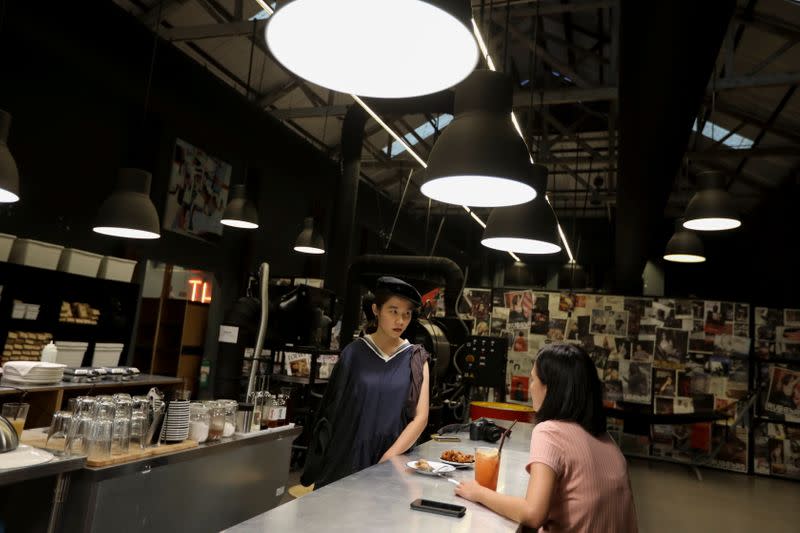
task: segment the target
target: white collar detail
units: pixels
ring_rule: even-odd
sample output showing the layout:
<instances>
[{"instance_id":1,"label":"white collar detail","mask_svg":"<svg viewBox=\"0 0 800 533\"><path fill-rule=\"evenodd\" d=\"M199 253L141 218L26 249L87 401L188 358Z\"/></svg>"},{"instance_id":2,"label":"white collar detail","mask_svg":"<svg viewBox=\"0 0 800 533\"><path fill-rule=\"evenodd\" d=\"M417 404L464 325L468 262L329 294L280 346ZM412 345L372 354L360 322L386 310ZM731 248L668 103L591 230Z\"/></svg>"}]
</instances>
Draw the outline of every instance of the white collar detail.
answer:
<instances>
[{"instance_id":1,"label":"white collar detail","mask_svg":"<svg viewBox=\"0 0 800 533\"><path fill-rule=\"evenodd\" d=\"M398 354L410 346L410 342L406 339L395 349L393 353L387 354L382 351L375 342L370 334L368 334L361 338L369 348L385 362L388 362Z\"/></svg>"}]
</instances>

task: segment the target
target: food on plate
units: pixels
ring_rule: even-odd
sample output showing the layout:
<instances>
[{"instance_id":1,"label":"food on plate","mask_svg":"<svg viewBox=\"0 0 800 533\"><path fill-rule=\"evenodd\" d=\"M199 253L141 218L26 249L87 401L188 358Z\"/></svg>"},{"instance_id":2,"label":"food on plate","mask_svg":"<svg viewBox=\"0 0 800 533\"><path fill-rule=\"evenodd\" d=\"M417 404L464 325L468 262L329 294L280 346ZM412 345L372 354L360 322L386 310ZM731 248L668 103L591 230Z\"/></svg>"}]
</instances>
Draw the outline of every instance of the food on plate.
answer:
<instances>
[{"instance_id":1,"label":"food on plate","mask_svg":"<svg viewBox=\"0 0 800 533\"><path fill-rule=\"evenodd\" d=\"M433 468L425 459L421 459L416 462L416 468L421 471L429 472L433 472Z\"/></svg>"},{"instance_id":2,"label":"food on plate","mask_svg":"<svg viewBox=\"0 0 800 533\"><path fill-rule=\"evenodd\" d=\"M466 454L460 451L456 450L445 450L441 455L441 459L447 461L451 462L464 463L470 463L474 462L474 456L470 454Z\"/></svg>"}]
</instances>

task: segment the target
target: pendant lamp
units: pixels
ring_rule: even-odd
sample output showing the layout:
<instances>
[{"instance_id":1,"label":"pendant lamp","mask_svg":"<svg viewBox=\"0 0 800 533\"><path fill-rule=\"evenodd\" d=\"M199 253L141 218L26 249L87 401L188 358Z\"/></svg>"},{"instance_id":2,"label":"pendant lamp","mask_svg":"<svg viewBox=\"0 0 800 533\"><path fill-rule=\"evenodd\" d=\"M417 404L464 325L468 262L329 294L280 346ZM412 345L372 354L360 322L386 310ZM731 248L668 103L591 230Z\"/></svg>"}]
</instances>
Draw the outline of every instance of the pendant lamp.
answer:
<instances>
[{"instance_id":1,"label":"pendant lamp","mask_svg":"<svg viewBox=\"0 0 800 533\"><path fill-rule=\"evenodd\" d=\"M683 226L688 229L699 231L723 231L738 228L741 224L740 216L732 198L725 188L725 175L721 172L713 170L697 173L698 192L692 197L685 211Z\"/></svg>"},{"instance_id":2,"label":"pendant lamp","mask_svg":"<svg viewBox=\"0 0 800 533\"><path fill-rule=\"evenodd\" d=\"M535 164L530 167L530 182L540 194L531 202L507 207L498 207L492 210L483 233L482 245L496 250L526 254L552 254L560 251L557 218L544 193L547 183L548 171L544 165Z\"/></svg>"},{"instance_id":3,"label":"pendant lamp","mask_svg":"<svg viewBox=\"0 0 800 533\"><path fill-rule=\"evenodd\" d=\"M703 243L698 235L694 232L684 227L683 219L678 219L675 225L675 232L668 242L666 248L663 258L667 261L683 263L700 263L706 260Z\"/></svg>"},{"instance_id":4,"label":"pendant lamp","mask_svg":"<svg viewBox=\"0 0 800 533\"><path fill-rule=\"evenodd\" d=\"M224 211L221 223L224 225L244 229L256 229L259 227L257 211L255 207L247 198L245 183L232 186L228 203Z\"/></svg>"},{"instance_id":5,"label":"pendant lamp","mask_svg":"<svg viewBox=\"0 0 800 533\"><path fill-rule=\"evenodd\" d=\"M322 235L314 228L314 220L311 216L304 219L304 228L299 235L294 246L294 250L301 253L312 254L324 254L325 252L324 241Z\"/></svg>"},{"instance_id":6,"label":"pendant lamp","mask_svg":"<svg viewBox=\"0 0 800 533\"><path fill-rule=\"evenodd\" d=\"M109 236L137 239L158 239L160 235L160 224L158 214L150 198L151 173L135 168L120 168L117 188L100 206L95 226L92 231Z\"/></svg>"},{"instance_id":7,"label":"pendant lamp","mask_svg":"<svg viewBox=\"0 0 800 533\"><path fill-rule=\"evenodd\" d=\"M19 201L19 178L18 169L14 159L8 148L7 143L12 118L10 114L0 109L0 203L13 203Z\"/></svg>"},{"instance_id":8,"label":"pendant lamp","mask_svg":"<svg viewBox=\"0 0 800 533\"><path fill-rule=\"evenodd\" d=\"M479 207L494 207L514 205L528 202L536 197L537 192L529 181L531 163L526 145L514 128L511 119L513 87L509 78L501 73L485 70L476 70L455 89L455 119L444 129L430 152L425 182L421 187L422 193L435 200L446 203Z\"/></svg>"},{"instance_id":9,"label":"pendant lamp","mask_svg":"<svg viewBox=\"0 0 800 533\"><path fill-rule=\"evenodd\" d=\"M300 77L323 87L345 93L382 98L403 98L423 95L441 91L459 83L474 69L479 57L479 50L471 29L471 10L469 0L278 0L276 10L269 18L265 32L265 40L275 58L288 69Z\"/></svg>"}]
</instances>

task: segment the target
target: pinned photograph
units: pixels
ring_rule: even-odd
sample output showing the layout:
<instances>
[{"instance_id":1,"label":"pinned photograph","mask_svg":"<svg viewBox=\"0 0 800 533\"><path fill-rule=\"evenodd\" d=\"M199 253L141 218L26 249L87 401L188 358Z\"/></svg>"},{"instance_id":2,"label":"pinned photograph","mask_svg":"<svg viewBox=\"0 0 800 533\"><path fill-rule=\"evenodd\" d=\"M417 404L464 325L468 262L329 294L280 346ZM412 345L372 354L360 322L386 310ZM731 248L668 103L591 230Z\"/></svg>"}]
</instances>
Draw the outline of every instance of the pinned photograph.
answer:
<instances>
[{"instance_id":1,"label":"pinned photograph","mask_svg":"<svg viewBox=\"0 0 800 533\"><path fill-rule=\"evenodd\" d=\"M721 310L722 318L724 322L733 322L735 315L735 304L728 302L721 302Z\"/></svg>"},{"instance_id":2,"label":"pinned photograph","mask_svg":"<svg viewBox=\"0 0 800 533\"><path fill-rule=\"evenodd\" d=\"M560 296L559 307L559 311L567 313L571 313L575 307L575 298L573 294L569 293L561 293Z\"/></svg>"},{"instance_id":3,"label":"pinned photograph","mask_svg":"<svg viewBox=\"0 0 800 533\"><path fill-rule=\"evenodd\" d=\"M549 328L550 316L549 311L546 310L542 311L537 308L534 308L531 325L530 326L530 333L534 334L547 335Z\"/></svg>"},{"instance_id":4,"label":"pinned photograph","mask_svg":"<svg viewBox=\"0 0 800 533\"><path fill-rule=\"evenodd\" d=\"M764 410L796 419L800 416L800 371L772 365L770 368L770 383Z\"/></svg>"},{"instance_id":5,"label":"pinned photograph","mask_svg":"<svg viewBox=\"0 0 800 533\"><path fill-rule=\"evenodd\" d=\"M690 414L694 412L694 408L693 399L690 397L674 397L673 412L675 414Z\"/></svg>"},{"instance_id":6,"label":"pinned photograph","mask_svg":"<svg viewBox=\"0 0 800 533\"><path fill-rule=\"evenodd\" d=\"M619 362L619 372L622 382L623 400L627 402L645 404L649 404L651 400L652 386L652 365L648 363L640 363L623 360Z\"/></svg>"},{"instance_id":7,"label":"pinned photograph","mask_svg":"<svg viewBox=\"0 0 800 533\"><path fill-rule=\"evenodd\" d=\"M526 329L530 327L532 317L533 301L533 296L531 291L513 291L505 293L505 307L509 308L508 324L511 329Z\"/></svg>"},{"instance_id":8,"label":"pinned photograph","mask_svg":"<svg viewBox=\"0 0 800 533\"><path fill-rule=\"evenodd\" d=\"M643 318L640 322L639 330L639 334L638 338L641 340L645 340L654 341L657 328L663 327L664 323L663 322L653 318Z\"/></svg>"},{"instance_id":9,"label":"pinned photograph","mask_svg":"<svg viewBox=\"0 0 800 533\"><path fill-rule=\"evenodd\" d=\"M585 338L589 335L590 317L588 316L573 316L567 319L565 331L565 338L568 340L580 340Z\"/></svg>"},{"instance_id":10,"label":"pinned photograph","mask_svg":"<svg viewBox=\"0 0 800 533\"><path fill-rule=\"evenodd\" d=\"M783 325L784 315L781 309L761 307L755 307L755 325L766 325L774 328Z\"/></svg>"},{"instance_id":11,"label":"pinned photograph","mask_svg":"<svg viewBox=\"0 0 800 533\"><path fill-rule=\"evenodd\" d=\"M625 298L624 305L624 310L628 312L628 336L632 338L638 337L640 332L640 322L645 315L645 310L650 304L650 300L639 298Z\"/></svg>"},{"instance_id":12,"label":"pinned photograph","mask_svg":"<svg viewBox=\"0 0 800 533\"><path fill-rule=\"evenodd\" d=\"M731 358L748 358L750 353L751 341L748 337L740 337L729 335L716 335L714 339L714 355L722 355Z\"/></svg>"},{"instance_id":13,"label":"pinned photograph","mask_svg":"<svg viewBox=\"0 0 800 533\"><path fill-rule=\"evenodd\" d=\"M491 312L492 304L492 292L490 289L470 288L465 288L462 294L462 297L459 303L459 313L466 316L463 318L472 318L478 321L484 321L488 323Z\"/></svg>"},{"instance_id":14,"label":"pinned photograph","mask_svg":"<svg viewBox=\"0 0 800 533\"><path fill-rule=\"evenodd\" d=\"M689 319L693 318L692 301L688 300L683 300L679 299L675 301L675 314L677 318L684 319Z\"/></svg>"},{"instance_id":15,"label":"pinned photograph","mask_svg":"<svg viewBox=\"0 0 800 533\"><path fill-rule=\"evenodd\" d=\"M675 396L676 390L676 372L673 370L667 370L657 369L655 372L654 388L656 396Z\"/></svg>"},{"instance_id":16,"label":"pinned photograph","mask_svg":"<svg viewBox=\"0 0 800 533\"><path fill-rule=\"evenodd\" d=\"M513 336L512 351L519 353L528 353L528 330L513 330Z\"/></svg>"},{"instance_id":17,"label":"pinned photograph","mask_svg":"<svg viewBox=\"0 0 800 533\"><path fill-rule=\"evenodd\" d=\"M567 322L567 319L551 319L548 327L547 338L552 341L563 341Z\"/></svg>"},{"instance_id":18,"label":"pinned photograph","mask_svg":"<svg viewBox=\"0 0 800 533\"><path fill-rule=\"evenodd\" d=\"M593 309L591 315L590 332L593 333L607 334L617 336L627 336L627 331L628 315L627 311L616 311L609 309Z\"/></svg>"},{"instance_id":19,"label":"pinned photograph","mask_svg":"<svg viewBox=\"0 0 800 533\"><path fill-rule=\"evenodd\" d=\"M656 397L655 400L654 410L655 414L674 414L674 402L675 398L671 397Z\"/></svg>"},{"instance_id":20,"label":"pinned photograph","mask_svg":"<svg viewBox=\"0 0 800 533\"><path fill-rule=\"evenodd\" d=\"M508 308L500 307L495 307L492 311L492 315L490 327L491 335L497 337L505 336L507 331L507 324L509 312Z\"/></svg>"},{"instance_id":21,"label":"pinned photograph","mask_svg":"<svg viewBox=\"0 0 800 533\"><path fill-rule=\"evenodd\" d=\"M654 355L654 341L650 341L638 339L631 343L632 349L632 360L639 362L652 362Z\"/></svg>"},{"instance_id":22,"label":"pinned photograph","mask_svg":"<svg viewBox=\"0 0 800 533\"><path fill-rule=\"evenodd\" d=\"M719 449L716 455L712 460L710 464L716 467L739 472L747 472L748 468L748 435L747 428L736 427L732 428L725 426L717 425L713 425L712 430L712 449Z\"/></svg>"},{"instance_id":23,"label":"pinned photograph","mask_svg":"<svg viewBox=\"0 0 800 533\"><path fill-rule=\"evenodd\" d=\"M727 334L732 334L732 325L727 325L722 313L721 302L710 302L710 301L705 304L706 315L705 320L705 332L710 335Z\"/></svg>"},{"instance_id":24,"label":"pinned photograph","mask_svg":"<svg viewBox=\"0 0 800 533\"><path fill-rule=\"evenodd\" d=\"M739 337L749 337L749 324L736 322L733 327L733 335Z\"/></svg>"},{"instance_id":25,"label":"pinned photograph","mask_svg":"<svg viewBox=\"0 0 800 533\"><path fill-rule=\"evenodd\" d=\"M671 368L678 369L682 368L687 356L689 344L689 332L684 330L663 328L656 328L656 339L654 353L654 365L661 368Z\"/></svg>"},{"instance_id":26,"label":"pinned photograph","mask_svg":"<svg viewBox=\"0 0 800 533\"><path fill-rule=\"evenodd\" d=\"M705 302L701 300L693 300L691 303L692 307L692 311L693 319L698 320L705 321Z\"/></svg>"},{"instance_id":27,"label":"pinned photograph","mask_svg":"<svg viewBox=\"0 0 800 533\"><path fill-rule=\"evenodd\" d=\"M735 306L735 321L743 323L749 323L750 319L749 314L750 308L750 304L736 303Z\"/></svg>"},{"instance_id":28,"label":"pinned photograph","mask_svg":"<svg viewBox=\"0 0 800 533\"><path fill-rule=\"evenodd\" d=\"M800 327L800 309L784 309L784 325L787 326Z\"/></svg>"},{"instance_id":29,"label":"pinned photograph","mask_svg":"<svg viewBox=\"0 0 800 533\"><path fill-rule=\"evenodd\" d=\"M625 338L621 337L614 337L615 344L610 354L610 359L625 360L630 360L631 356L631 341Z\"/></svg>"},{"instance_id":30,"label":"pinned photograph","mask_svg":"<svg viewBox=\"0 0 800 533\"><path fill-rule=\"evenodd\" d=\"M623 400L623 385L621 381L617 379L618 380L611 380L603 382L604 394L604 399L611 402L617 402Z\"/></svg>"},{"instance_id":31,"label":"pinned photograph","mask_svg":"<svg viewBox=\"0 0 800 533\"><path fill-rule=\"evenodd\" d=\"M620 366L618 361L614 361L608 360L603 371L603 382L614 381L620 381Z\"/></svg>"}]
</instances>

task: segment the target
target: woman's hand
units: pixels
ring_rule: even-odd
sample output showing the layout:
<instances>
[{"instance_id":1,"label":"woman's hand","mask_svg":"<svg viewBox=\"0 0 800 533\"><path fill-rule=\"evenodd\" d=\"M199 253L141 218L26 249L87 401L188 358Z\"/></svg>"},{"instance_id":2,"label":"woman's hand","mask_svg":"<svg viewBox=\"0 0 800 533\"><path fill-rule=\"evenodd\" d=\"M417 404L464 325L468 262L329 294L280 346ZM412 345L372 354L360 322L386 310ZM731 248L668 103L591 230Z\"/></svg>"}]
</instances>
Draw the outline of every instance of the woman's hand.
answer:
<instances>
[{"instance_id":1,"label":"woman's hand","mask_svg":"<svg viewBox=\"0 0 800 533\"><path fill-rule=\"evenodd\" d=\"M489 490L478 483L473 479L469 479L461 482L455 489L455 494L467 500L480 503L480 498L485 492Z\"/></svg>"}]
</instances>

